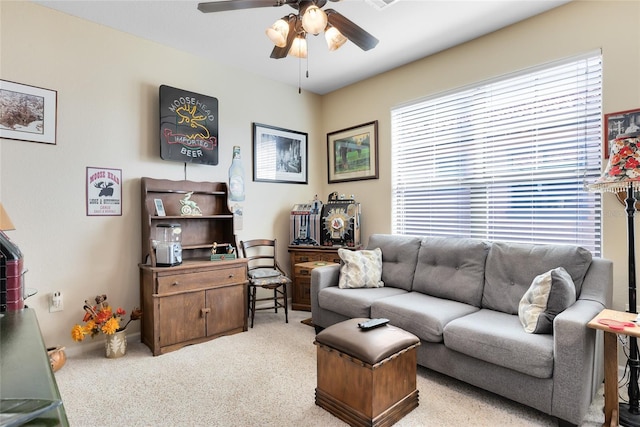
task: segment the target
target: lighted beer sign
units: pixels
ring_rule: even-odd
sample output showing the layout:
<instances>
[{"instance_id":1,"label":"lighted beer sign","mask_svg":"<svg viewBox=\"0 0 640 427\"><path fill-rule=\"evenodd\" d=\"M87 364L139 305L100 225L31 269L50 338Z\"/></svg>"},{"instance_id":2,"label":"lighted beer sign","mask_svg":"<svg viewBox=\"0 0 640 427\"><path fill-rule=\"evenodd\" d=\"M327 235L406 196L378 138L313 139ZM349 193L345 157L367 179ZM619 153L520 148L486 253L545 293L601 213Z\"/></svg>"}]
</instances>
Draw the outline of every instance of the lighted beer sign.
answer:
<instances>
[{"instance_id":1,"label":"lighted beer sign","mask_svg":"<svg viewBox=\"0 0 640 427\"><path fill-rule=\"evenodd\" d=\"M207 96L167 86L161 84L159 93L160 103L160 136L161 158L165 160L192 163L218 165L218 102L217 98Z\"/></svg>"}]
</instances>

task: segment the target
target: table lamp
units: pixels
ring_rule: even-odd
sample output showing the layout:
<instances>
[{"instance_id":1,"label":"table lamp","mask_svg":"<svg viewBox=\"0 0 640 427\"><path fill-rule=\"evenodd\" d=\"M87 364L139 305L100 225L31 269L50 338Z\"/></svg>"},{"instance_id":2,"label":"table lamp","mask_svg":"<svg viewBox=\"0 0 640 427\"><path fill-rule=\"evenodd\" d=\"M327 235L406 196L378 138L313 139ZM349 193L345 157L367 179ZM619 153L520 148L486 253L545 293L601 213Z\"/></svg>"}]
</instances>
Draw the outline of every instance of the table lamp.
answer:
<instances>
[{"instance_id":1,"label":"table lamp","mask_svg":"<svg viewBox=\"0 0 640 427\"><path fill-rule=\"evenodd\" d=\"M0 203L0 230L5 231L11 230L15 230L15 227L12 222L9 216L5 210L1 202Z\"/></svg>"},{"instance_id":2,"label":"table lamp","mask_svg":"<svg viewBox=\"0 0 640 427\"><path fill-rule=\"evenodd\" d=\"M637 313L634 222L635 204L635 192L640 189L640 133L619 136L611 144L609 162L600 178L588 186L590 191L599 192L614 192L627 191L626 201L628 253L628 308L630 313ZM640 393L638 383L640 367L637 338L630 336L628 362L630 374L628 388L629 404L621 403L619 409L619 418L621 426L640 426Z\"/></svg>"}]
</instances>

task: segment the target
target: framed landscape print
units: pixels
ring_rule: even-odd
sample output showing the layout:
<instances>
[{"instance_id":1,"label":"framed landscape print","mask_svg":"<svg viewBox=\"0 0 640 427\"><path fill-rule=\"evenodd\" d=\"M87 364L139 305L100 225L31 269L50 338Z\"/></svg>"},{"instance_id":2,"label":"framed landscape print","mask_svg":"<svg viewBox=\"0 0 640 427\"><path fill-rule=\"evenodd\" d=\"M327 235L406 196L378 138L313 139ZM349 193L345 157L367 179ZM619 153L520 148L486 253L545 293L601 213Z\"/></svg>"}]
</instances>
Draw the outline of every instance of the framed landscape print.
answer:
<instances>
[{"instance_id":1,"label":"framed landscape print","mask_svg":"<svg viewBox=\"0 0 640 427\"><path fill-rule=\"evenodd\" d=\"M262 124L253 123L253 181L308 184L308 157L307 153L308 133L299 132Z\"/></svg>"},{"instance_id":2,"label":"framed landscape print","mask_svg":"<svg viewBox=\"0 0 640 427\"><path fill-rule=\"evenodd\" d=\"M0 80L0 138L5 138L56 145L57 105L57 91L27 85L4 80Z\"/></svg>"},{"instance_id":3,"label":"framed landscape print","mask_svg":"<svg viewBox=\"0 0 640 427\"><path fill-rule=\"evenodd\" d=\"M374 121L327 134L328 182L333 183L378 178L378 140L377 133L378 121Z\"/></svg>"}]
</instances>

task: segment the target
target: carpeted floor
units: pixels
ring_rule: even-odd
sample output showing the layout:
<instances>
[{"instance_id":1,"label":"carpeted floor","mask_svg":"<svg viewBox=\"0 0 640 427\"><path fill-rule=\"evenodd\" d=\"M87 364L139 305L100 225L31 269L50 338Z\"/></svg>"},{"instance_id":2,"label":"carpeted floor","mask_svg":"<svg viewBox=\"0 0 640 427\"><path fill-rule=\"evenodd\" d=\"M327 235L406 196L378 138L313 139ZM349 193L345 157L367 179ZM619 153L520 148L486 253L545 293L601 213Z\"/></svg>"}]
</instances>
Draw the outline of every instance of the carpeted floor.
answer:
<instances>
[{"instance_id":1,"label":"carpeted floor","mask_svg":"<svg viewBox=\"0 0 640 427\"><path fill-rule=\"evenodd\" d=\"M66 365L55 374L71 426L77 427L119 426L345 426L341 421L315 405L316 367L316 349L313 344L314 329L301 322L309 317L309 312L290 311L289 324L284 324L283 315L263 312L256 316L255 327L247 332L188 347L154 358L147 347L133 338L129 339L127 356L119 359L105 359L103 349L97 348L75 355L68 354ZM399 422L396 426L557 426L555 419L539 412L426 369L418 368L419 406ZM601 395L593 404L583 427L601 425L604 419L602 412L603 399Z\"/></svg>"}]
</instances>

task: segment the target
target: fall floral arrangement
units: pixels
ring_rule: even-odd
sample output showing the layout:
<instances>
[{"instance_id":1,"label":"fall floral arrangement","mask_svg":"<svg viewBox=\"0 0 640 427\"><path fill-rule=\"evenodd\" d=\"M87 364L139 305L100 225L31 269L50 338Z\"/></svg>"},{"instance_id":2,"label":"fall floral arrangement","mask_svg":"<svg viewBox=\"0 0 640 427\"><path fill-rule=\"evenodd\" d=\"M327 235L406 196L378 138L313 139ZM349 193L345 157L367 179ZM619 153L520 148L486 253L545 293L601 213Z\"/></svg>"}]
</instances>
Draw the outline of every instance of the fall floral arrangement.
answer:
<instances>
[{"instance_id":1,"label":"fall floral arrangement","mask_svg":"<svg viewBox=\"0 0 640 427\"><path fill-rule=\"evenodd\" d=\"M126 312L121 307L114 311L107 301L107 295L99 295L95 297L95 306L86 299L84 306L85 314L83 319L84 325L76 324L71 331L71 335L74 341L83 341L86 335L90 335L92 338L101 332L107 335L111 335L115 333L126 329L129 323L134 320L139 320L142 316L142 311L138 308L134 309L131 313L128 321L121 327Z\"/></svg>"}]
</instances>

